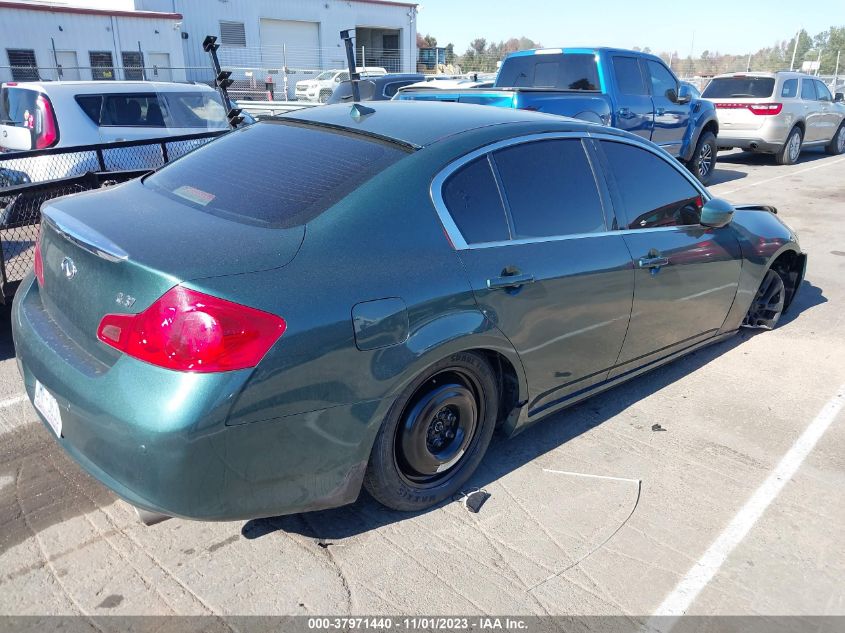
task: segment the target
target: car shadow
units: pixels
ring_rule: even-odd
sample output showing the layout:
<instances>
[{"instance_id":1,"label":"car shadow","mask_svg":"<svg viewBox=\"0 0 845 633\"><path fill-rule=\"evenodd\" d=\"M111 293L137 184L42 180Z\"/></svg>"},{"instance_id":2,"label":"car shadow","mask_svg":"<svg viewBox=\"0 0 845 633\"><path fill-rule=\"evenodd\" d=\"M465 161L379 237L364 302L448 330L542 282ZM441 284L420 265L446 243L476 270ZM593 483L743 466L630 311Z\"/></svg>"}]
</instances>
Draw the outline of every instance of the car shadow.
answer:
<instances>
[{"instance_id":1,"label":"car shadow","mask_svg":"<svg viewBox=\"0 0 845 633\"><path fill-rule=\"evenodd\" d=\"M735 170L720 168L722 167L717 167L714 172L709 183L706 185L709 187L737 180L747 177L747 173Z\"/></svg>"},{"instance_id":2,"label":"car shadow","mask_svg":"<svg viewBox=\"0 0 845 633\"><path fill-rule=\"evenodd\" d=\"M743 151L736 151L734 152L724 153L720 152L718 156L718 164L723 164L768 165L778 167L773 154L769 154ZM823 147L815 147L802 150L801 154L796 164L811 163L829 157Z\"/></svg>"},{"instance_id":3,"label":"car shadow","mask_svg":"<svg viewBox=\"0 0 845 633\"><path fill-rule=\"evenodd\" d=\"M823 290L805 279L799 289L797 294L788 309L779 320L778 327L782 327L794 321L799 315L816 306L827 302L828 300L823 294Z\"/></svg>"},{"instance_id":4,"label":"car shadow","mask_svg":"<svg viewBox=\"0 0 845 633\"><path fill-rule=\"evenodd\" d=\"M8 296L6 305L0 304L0 361L6 360L14 357L15 353L11 330L11 304L12 298Z\"/></svg>"}]
</instances>

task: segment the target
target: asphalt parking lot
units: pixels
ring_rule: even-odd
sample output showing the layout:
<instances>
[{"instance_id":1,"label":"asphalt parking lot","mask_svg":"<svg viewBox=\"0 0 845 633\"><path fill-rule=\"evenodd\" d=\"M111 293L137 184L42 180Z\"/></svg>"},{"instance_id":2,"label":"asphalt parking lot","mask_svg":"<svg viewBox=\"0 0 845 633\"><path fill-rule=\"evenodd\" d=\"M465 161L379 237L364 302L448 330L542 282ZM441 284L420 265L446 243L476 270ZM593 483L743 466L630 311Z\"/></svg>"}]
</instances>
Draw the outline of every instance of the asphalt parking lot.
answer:
<instances>
[{"instance_id":1,"label":"asphalt parking lot","mask_svg":"<svg viewBox=\"0 0 845 633\"><path fill-rule=\"evenodd\" d=\"M626 615L638 618L679 610L698 615L845 615L845 550L842 546L845 505L845 412L838 408L845 382L845 230L845 159L810 150L796 166L777 167L771 158L737 153L722 154L713 193L735 202L770 202L798 233L809 260L806 280L793 307L774 332L745 332L558 414L512 440L497 439L471 483L492 495L477 515L452 502L416 516L387 511L363 495L355 505L335 510L249 522L201 523L175 519L147 528L138 522L132 509L82 471L58 449L25 397L14 359L7 308L0 319L0 615L257 615L376 614Z\"/></svg>"}]
</instances>

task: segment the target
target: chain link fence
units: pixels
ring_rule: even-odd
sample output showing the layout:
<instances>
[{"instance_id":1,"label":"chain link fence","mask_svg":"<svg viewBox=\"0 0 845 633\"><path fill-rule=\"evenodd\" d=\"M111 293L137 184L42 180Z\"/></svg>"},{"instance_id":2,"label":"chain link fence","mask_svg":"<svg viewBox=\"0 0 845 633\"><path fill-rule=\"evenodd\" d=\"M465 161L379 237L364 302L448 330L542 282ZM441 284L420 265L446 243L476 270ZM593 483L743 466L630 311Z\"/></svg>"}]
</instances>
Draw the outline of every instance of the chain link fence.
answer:
<instances>
[{"instance_id":1,"label":"chain link fence","mask_svg":"<svg viewBox=\"0 0 845 633\"><path fill-rule=\"evenodd\" d=\"M52 199L119 183L145 174L212 140L225 132L215 131L184 136L12 153L0 155L0 303L6 303L22 279L31 268L40 221L40 209L43 203Z\"/></svg>"}]
</instances>

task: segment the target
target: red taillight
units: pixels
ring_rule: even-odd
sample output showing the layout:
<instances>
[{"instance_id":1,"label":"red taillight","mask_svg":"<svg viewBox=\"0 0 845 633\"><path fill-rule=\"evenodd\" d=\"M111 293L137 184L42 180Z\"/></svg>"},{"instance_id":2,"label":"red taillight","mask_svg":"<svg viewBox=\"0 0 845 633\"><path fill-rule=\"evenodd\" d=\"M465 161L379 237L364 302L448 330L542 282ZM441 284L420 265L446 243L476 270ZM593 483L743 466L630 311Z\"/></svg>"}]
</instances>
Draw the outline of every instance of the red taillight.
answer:
<instances>
[{"instance_id":1,"label":"red taillight","mask_svg":"<svg viewBox=\"0 0 845 633\"><path fill-rule=\"evenodd\" d=\"M56 143L58 139L58 133L55 116L49 99L42 95L39 95L36 100L36 108L39 116L36 122L36 130L35 143L36 149L42 149L50 147Z\"/></svg>"},{"instance_id":2,"label":"red taillight","mask_svg":"<svg viewBox=\"0 0 845 633\"><path fill-rule=\"evenodd\" d=\"M137 314L106 314L98 327L98 338L104 343L140 360L172 370L204 373L237 370L255 366L286 330L286 323L281 317L178 286L171 289L144 311Z\"/></svg>"},{"instance_id":3,"label":"red taillight","mask_svg":"<svg viewBox=\"0 0 845 633\"><path fill-rule=\"evenodd\" d=\"M44 273L42 251L41 244L42 242L41 235L40 229L36 242L34 254L34 272L40 288L44 286Z\"/></svg>"},{"instance_id":4,"label":"red taillight","mask_svg":"<svg viewBox=\"0 0 845 633\"><path fill-rule=\"evenodd\" d=\"M782 103L759 103L755 104L730 102L715 103L717 109L747 109L756 115L777 115L782 111L783 105Z\"/></svg>"}]
</instances>

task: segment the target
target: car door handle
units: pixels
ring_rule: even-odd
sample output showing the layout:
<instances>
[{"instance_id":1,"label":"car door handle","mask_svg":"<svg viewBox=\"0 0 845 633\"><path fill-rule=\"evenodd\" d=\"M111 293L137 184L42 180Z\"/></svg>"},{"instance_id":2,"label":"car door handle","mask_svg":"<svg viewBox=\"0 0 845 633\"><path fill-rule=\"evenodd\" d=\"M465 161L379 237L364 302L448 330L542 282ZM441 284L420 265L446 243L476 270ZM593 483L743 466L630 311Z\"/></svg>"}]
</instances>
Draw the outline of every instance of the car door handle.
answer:
<instances>
[{"instance_id":1,"label":"car door handle","mask_svg":"<svg viewBox=\"0 0 845 633\"><path fill-rule=\"evenodd\" d=\"M661 116L665 115L666 110L662 107L660 107L656 109L656 116Z\"/></svg>"},{"instance_id":2,"label":"car door handle","mask_svg":"<svg viewBox=\"0 0 845 633\"><path fill-rule=\"evenodd\" d=\"M487 279L487 287L492 290L499 289L504 289L517 288L527 284L534 283L535 280L533 275L529 274L511 274Z\"/></svg>"},{"instance_id":3,"label":"car door handle","mask_svg":"<svg viewBox=\"0 0 845 633\"><path fill-rule=\"evenodd\" d=\"M670 260L667 257L659 256L656 257L652 257L640 258L638 261L638 267L643 268L650 269L657 268L668 265Z\"/></svg>"},{"instance_id":4,"label":"car door handle","mask_svg":"<svg viewBox=\"0 0 845 633\"><path fill-rule=\"evenodd\" d=\"M627 118L631 116L631 112L629 108L627 107L620 107L617 112L618 116L625 118Z\"/></svg>"}]
</instances>

